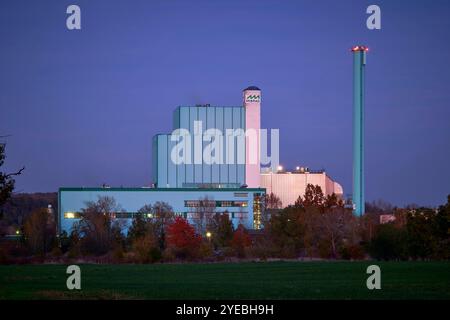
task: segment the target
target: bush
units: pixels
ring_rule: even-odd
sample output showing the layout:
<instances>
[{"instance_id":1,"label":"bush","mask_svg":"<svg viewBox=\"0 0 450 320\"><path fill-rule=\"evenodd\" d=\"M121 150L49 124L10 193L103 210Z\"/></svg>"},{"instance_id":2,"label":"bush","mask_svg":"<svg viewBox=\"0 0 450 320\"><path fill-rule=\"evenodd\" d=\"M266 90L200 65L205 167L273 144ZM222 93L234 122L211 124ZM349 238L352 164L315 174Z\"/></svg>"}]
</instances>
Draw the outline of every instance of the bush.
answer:
<instances>
[{"instance_id":1,"label":"bush","mask_svg":"<svg viewBox=\"0 0 450 320\"><path fill-rule=\"evenodd\" d=\"M58 258L62 256L62 250L58 247L55 246L51 251L50 254L52 257Z\"/></svg>"},{"instance_id":2,"label":"bush","mask_svg":"<svg viewBox=\"0 0 450 320\"><path fill-rule=\"evenodd\" d=\"M281 254L280 253L277 247L274 246L269 243L264 243L266 244L256 244L252 246L247 248L245 251L246 256L250 258L265 260L269 259L270 258L277 257Z\"/></svg>"},{"instance_id":3,"label":"bush","mask_svg":"<svg viewBox=\"0 0 450 320\"><path fill-rule=\"evenodd\" d=\"M112 257L112 261L115 263L121 263L123 262L125 258L125 254L123 249L122 246L116 246L113 250L111 255Z\"/></svg>"},{"instance_id":4,"label":"bush","mask_svg":"<svg viewBox=\"0 0 450 320\"><path fill-rule=\"evenodd\" d=\"M9 261L7 254L3 248L1 246L0 249L0 264L7 264Z\"/></svg>"},{"instance_id":5,"label":"bush","mask_svg":"<svg viewBox=\"0 0 450 320\"><path fill-rule=\"evenodd\" d=\"M203 241L200 245L197 252L197 258L202 260L206 259L211 260L213 256L214 252L212 244L208 242Z\"/></svg>"},{"instance_id":6,"label":"bush","mask_svg":"<svg viewBox=\"0 0 450 320\"><path fill-rule=\"evenodd\" d=\"M382 224L377 227L376 234L374 238L369 242L368 247L368 252L370 256L378 260L393 260L406 259L408 255L407 254L407 236L404 229L395 226L391 224Z\"/></svg>"},{"instance_id":7,"label":"bush","mask_svg":"<svg viewBox=\"0 0 450 320\"><path fill-rule=\"evenodd\" d=\"M146 235L138 238L133 242L132 247L134 254L135 254L136 262L143 263L152 263L156 262L160 260L162 256L156 240L150 235Z\"/></svg>"},{"instance_id":8,"label":"bush","mask_svg":"<svg viewBox=\"0 0 450 320\"><path fill-rule=\"evenodd\" d=\"M162 261L167 262L172 262L176 260L176 257L175 250L169 247L164 250L162 254Z\"/></svg>"},{"instance_id":9,"label":"bush","mask_svg":"<svg viewBox=\"0 0 450 320\"><path fill-rule=\"evenodd\" d=\"M361 245L355 244L351 244L349 245L345 245L341 248L340 253L342 259L349 260L359 260L364 259L365 255L365 253L364 249Z\"/></svg>"},{"instance_id":10,"label":"bush","mask_svg":"<svg viewBox=\"0 0 450 320\"><path fill-rule=\"evenodd\" d=\"M236 255L241 258L245 257L246 248L250 246L251 244L251 240L247 232L243 226L239 225L237 229L234 233L232 238L231 245Z\"/></svg>"}]
</instances>

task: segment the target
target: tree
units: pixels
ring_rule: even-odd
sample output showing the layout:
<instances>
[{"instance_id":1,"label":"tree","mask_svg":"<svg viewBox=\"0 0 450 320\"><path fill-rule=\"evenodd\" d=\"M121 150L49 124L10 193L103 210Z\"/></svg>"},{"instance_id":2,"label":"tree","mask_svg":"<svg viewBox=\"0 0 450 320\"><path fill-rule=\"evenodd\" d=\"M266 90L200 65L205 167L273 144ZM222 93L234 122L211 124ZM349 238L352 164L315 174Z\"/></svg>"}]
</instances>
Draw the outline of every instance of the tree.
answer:
<instances>
[{"instance_id":1,"label":"tree","mask_svg":"<svg viewBox=\"0 0 450 320\"><path fill-rule=\"evenodd\" d=\"M266 209L281 209L282 207L282 202L279 197L272 192L269 194L265 194L264 204Z\"/></svg>"},{"instance_id":2,"label":"tree","mask_svg":"<svg viewBox=\"0 0 450 320\"><path fill-rule=\"evenodd\" d=\"M166 241L166 230L169 225L175 220L175 215L172 207L168 203L164 202L156 201L152 207L152 218L149 219L152 223L152 227L155 233L155 236L158 240L159 246L161 250L164 250ZM139 212L146 211L145 206Z\"/></svg>"},{"instance_id":3,"label":"tree","mask_svg":"<svg viewBox=\"0 0 450 320\"><path fill-rule=\"evenodd\" d=\"M332 195L327 195L324 200L324 204L323 202L324 207L328 209L338 207L344 207L344 201L338 197L335 193L330 194Z\"/></svg>"},{"instance_id":4,"label":"tree","mask_svg":"<svg viewBox=\"0 0 450 320\"><path fill-rule=\"evenodd\" d=\"M168 248L172 249L178 257L183 258L194 257L196 252L195 252L199 247L202 241L202 237L196 233L195 228L188 223L184 218L177 216L174 221L174 222L169 225L167 229L167 242Z\"/></svg>"},{"instance_id":5,"label":"tree","mask_svg":"<svg viewBox=\"0 0 450 320\"><path fill-rule=\"evenodd\" d=\"M27 219L24 225L24 233L27 245L32 253L35 254L45 255L51 248L54 243L56 230L55 229L54 219L51 217L51 213L46 209L40 209L33 212Z\"/></svg>"},{"instance_id":6,"label":"tree","mask_svg":"<svg viewBox=\"0 0 450 320\"><path fill-rule=\"evenodd\" d=\"M370 255L372 257L379 260L406 259L407 257L407 236L403 228L399 228L392 224L389 223L387 224L378 225L375 235L369 243L367 248Z\"/></svg>"},{"instance_id":7,"label":"tree","mask_svg":"<svg viewBox=\"0 0 450 320\"><path fill-rule=\"evenodd\" d=\"M129 242L129 243L133 243L136 239L146 236L148 233L148 222L147 220L139 211L138 214L133 217L132 224L128 229L127 238Z\"/></svg>"},{"instance_id":8,"label":"tree","mask_svg":"<svg viewBox=\"0 0 450 320\"><path fill-rule=\"evenodd\" d=\"M20 193L18 194L13 194L1 208L3 212L3 221L9 226L13 225L18 226L22 226L27 218L33 211L48 207L49 204L53 208L57 208L58 203L57 198L57 193Z\"/></svg>"},{"instance_id":9,"label":"tree","mask_svg":"<svg viewBox=\"0 0 450 320\"><path fill-rule=\"evenodd\" d=\"M0 171L0 207L4 205L5 203L10 197L14 189L15 183L14 177L22 174L26 167L22 167L21 169L15 172L11 173L7 173ZM4 143L0 143L0 167L2 167L4 163L4 159L6 158L5 154L5 150L6 146Z\"/></svg>"},{"instance_id":10,"label":"tree","mask_svg":"<svg viewBox=\"0 0 450 320\"><path fill-rule=\"evenodd\" d=\"M121 210L113 197L99 197L96 202L86 202L86 208L82 209L80 221L74 225L74 230L80 238L80 244L83 252L99 255L106 253L114 247L122 244L123 238L121 231L122 227L119 222L113 221L115 214Z\"/></svg>"},{"instance_id":11,"label":"tree","mask_svg":"<svg viewBox=\"0 0 450 320\"><path fill-rule=\"evenodd\" d=\"M229 247L234 233L232 221L231 221L227 212L223 213L215 213L213 217L210 221L207 227L208 231L211 232L212 238L211 240L215 248L220 247Z\"/></svg>"},{"instance_id":12,"label":"tree","mask_svg":"<svg viewBox=\"0 0 450 320\"><path fill-rule=\"evenodd\" d=\"M133 251L136 255L138 261L142 263L155 262L161 258L161 252L165 246L165 236L167 225L175 218L171 207L167 203L161 202L156 202L154 206L148 204L143 206L134 217L132 224L128 231L128 243L130 243Z\"/></svg>"},{"instance_id":13,"label":"tree","mask_svg":"<svg viewBox=\"0 0 450 320\"><path fill-rule=\"evenodd\" d=\"M245 255L245 249L251 245L251 241L250 237L242 224L240 224L234 233L231 241L231 245L238 257L244 257Z\"/></svg>"},{"instance_id":14,"label":"tree","mask_svg":"<svg viewBox=\"0 0 450 320\"><path fill-rule=\"evenodd\" d=\"M380 200L365 203L365 212L368 213L387 214L391 213L394 209L393 205L381 199L378 199Z\"/></svg>"},{"instance_id":15,"label":"tree","mask_svg":"<svg viewBox=\"0 0 450 320\"><path fill-rule=\"evenodd\" d=\"M161 253L157 239L151 234L146 234L135 239L132 245L133 251L136 255L138 262L143 263L152 263L157 261L161 259Z\"/></svg>"},{"instance_id":16,"label":"tree","mask_svg":"<svg viewBox=\"0 0 450 320\"><path fill-rule=\"evenodd\" d=\"M441 206L440 207L435 217L434 222L434 235L436 238L436 250L435 257L441 259L450 259L450 195L448 195L446 204Z\"/></svg>"},{"instance_id":17,"label":"tree","mask_svg":"<svg viewBox=\"0 0 450 320\"><path fill-rule=\"evenodd\" d=\"M320 255L325 258L331 258L336 259L344 246L353 246L359 243L359 227L358 218L353 215L351 211L339 206L332 206L334 207L324 209L326 211L312 217L314 218L313 226L314 232L317 236Z\"/></svg>"},{"instance_id":18,"label":"tree","mask_svg":"<svg viewBox=\"0 0 450 320\"><path fill-rule=\"evenodd\" d=\"M270 238L279 251L281 256L292 257L297 257L304 245L305 228L304 213L300 208L289 206L278 213L272 215L266 228Z\"/></svg>"},{"instance_id":19,"label":"tree","mask_svg":"<svg viewBox=\"0 0 450 320\"><path fill-rule=\"evenodd\" d=\"M301 195L296 201L295 204L296 207L301 207L305 208L310 207L322 207L324 204L325 199L324 195L320 186L318 185L307 184L303 198Z\"/></svg>"},{"instance_id":20,"label":"tree","mask_svg":"<svg viewBox=\"0 0 450 320\"><path fill-rule=\"evenodd\" d=\"M425 208L422 208L410 211L407 216L406 228L408 243L408 251L410 256L414 259L421 259L430 258L437 249L438 242L434 232L434 222L436 217L436 213L433 209Z\"/></svg>"},{"instance_id":21,"label":"tree","mask_svg":"<svg viewBox=\"0 0 450 320\"><path fill-rule=\"evenodd\" d=\"M198 204L194 209L194 223L197 231L200 235L204 236L208 230L208 226L212 224L212 220L216 212L216 202L212 199L206 197L199 199Z\"/></svg>"}]
</instances>

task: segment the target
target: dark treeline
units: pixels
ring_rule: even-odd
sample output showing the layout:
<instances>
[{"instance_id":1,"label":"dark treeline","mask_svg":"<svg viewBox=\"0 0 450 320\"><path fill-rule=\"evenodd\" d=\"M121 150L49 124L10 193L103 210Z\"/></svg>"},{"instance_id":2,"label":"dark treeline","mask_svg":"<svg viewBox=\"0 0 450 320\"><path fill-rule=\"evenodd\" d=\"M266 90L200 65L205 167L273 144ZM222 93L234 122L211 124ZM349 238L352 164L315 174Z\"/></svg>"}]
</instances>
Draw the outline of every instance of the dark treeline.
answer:
<instances>
[{"instance_id":1,"label":"dark treeline","mask_svg":"<svg viewBox=\"0 0 450 320\"><path fill-rule=\"evenodd\" d=\"M40 209L47 208L51 205L55 213L57 212L57 193L17 193L8 198L4 205L0 206L0 234L6 227L10 227L11 229L16 229L21 227L32 212Z\"/></svg>"},{"instance_id":2,"label":"dark treeline","mask_svg":"<svg viewBox=\"0 0 450 320\"><path fill-rule=\"evenodd\" d=\"M114 198L100 197L97 201L87 203L81 213L82 219L78 220L70 234L55 235L55 213L46 208L53 196L41 200L41 207L25 214L26 210L20 211L23 218L22 224L12 219L23 235L15 240L3 241L0 247L0 263L23 263L37 261L54 261L65 262L75 260L115 263L147 263L177 261L212 261L279 258L284 259L329 259L434 260L449 259L450 255L450 195L446 204L436 208L422 208L415 206L397 208L381 201L366 205L367 213L362 217L358 217L334 195L324 196L319 186L308 185L305 194L296 201L295 205L280 210L282 203L275 194L266 195L262 230L247 230L241 225L234 229L228 214L219 214L208 199L202 199L203 207L195 208L193 223L189 224L185 219L176 215L167 203L161 202L144 205L129 225L125 225L126 221L115 216L122 211ZM27 201L33 198L23 197Z\"/></svg>"}]
</instances>

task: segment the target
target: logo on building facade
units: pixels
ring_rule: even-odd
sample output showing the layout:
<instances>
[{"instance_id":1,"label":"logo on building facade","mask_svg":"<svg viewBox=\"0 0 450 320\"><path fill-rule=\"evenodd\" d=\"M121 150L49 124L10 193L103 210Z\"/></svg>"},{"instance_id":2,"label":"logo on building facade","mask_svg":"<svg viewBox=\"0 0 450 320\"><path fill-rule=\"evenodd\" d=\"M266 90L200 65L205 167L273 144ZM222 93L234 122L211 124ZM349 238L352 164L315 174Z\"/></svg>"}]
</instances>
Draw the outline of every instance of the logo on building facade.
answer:
<instances>
[{"instance_id":1,"label":"logo on building facade","mask_svg":"<svg viewBox=\"0 0 450 320\"><path fill-rule=\"evenodd\" d=\"M245 102L260 102L260 95L249 95L247 96L246 97Z\"/></svg>"}]
</instances>

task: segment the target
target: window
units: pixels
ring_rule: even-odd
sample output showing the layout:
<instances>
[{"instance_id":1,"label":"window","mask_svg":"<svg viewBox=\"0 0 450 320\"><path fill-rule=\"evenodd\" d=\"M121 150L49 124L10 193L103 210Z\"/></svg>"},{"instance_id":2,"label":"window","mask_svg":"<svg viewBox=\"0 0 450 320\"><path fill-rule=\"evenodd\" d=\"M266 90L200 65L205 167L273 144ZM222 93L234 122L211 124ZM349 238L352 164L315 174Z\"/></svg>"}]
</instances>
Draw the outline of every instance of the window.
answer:
<instances>
[{"instance_id":1,"label":"window","mask_svg":"<svg viewBox=\"0 0 450 320\"><path fill-rule=\"evenodd\" d=\"M233 214L234 218L239 219L246 219L248 217L248 213L246 212L237 212Z\"/></svg>"},{"instance_id":2,"label":"window","mask_svg":"<svg viewBox=\"0 0 450 320\"><path fill-rule=\"evenodd\" d=\"M80 219L81 217L80 213L78 212L65 212L64 214L64 218L67 219Z\"/></svg>"},{"instance_id":3,"label":"window","mask_svg":"<svg viewBox=\"0 0 450 320\"><path fill-rule=\"evenodd\" d=\"M133 218L134 214L135 213L129 212L119 212L114 214L113 213L112 218L121 219L129 219Z\"/></svg>"},{"instance_id":4,"label":"window","mask_svg":"<svg viewBox=\"0 0 450 320\"><path fill-rule=\"evenodd\" d=\"M237 192L233 194L235 195L233 196L238 197L243 197L247 198L248 197L248 193Z\"/></svg>"},{"instance_id":5,"label":"window","mask_svg":"<svg viewBox=\"0 0 450 320\"><path fill-rule=\"evenodd\" d=\"M235 201L234 204L234 206L239 207L246 207L248 206L248 202L246 201Z\"/></svg>"},{"instance_id":6,"label":"window","mask_svg":"<svg viewBox=\"0 0 450 320\"><path fill-rule=\"evenodd\" d=\"M199 201L195 200L186 200L185 203L185 207L198 207L199 205Z\"/></svg>"},{"instance_id":7,"label":"window","mask_svg":"<svg viewBox=\"0 0 450 320\"><path fill-rule=\"evenodd\" d=\"M258 193L253 195L253 215L254 219L253 224L254 229L258 230L262 228L262 200L263 200L262 196Z\"/></svg>"}]
</instances>

